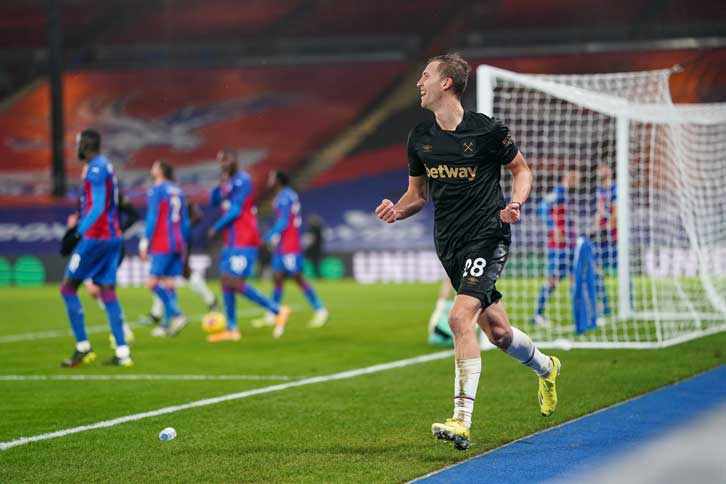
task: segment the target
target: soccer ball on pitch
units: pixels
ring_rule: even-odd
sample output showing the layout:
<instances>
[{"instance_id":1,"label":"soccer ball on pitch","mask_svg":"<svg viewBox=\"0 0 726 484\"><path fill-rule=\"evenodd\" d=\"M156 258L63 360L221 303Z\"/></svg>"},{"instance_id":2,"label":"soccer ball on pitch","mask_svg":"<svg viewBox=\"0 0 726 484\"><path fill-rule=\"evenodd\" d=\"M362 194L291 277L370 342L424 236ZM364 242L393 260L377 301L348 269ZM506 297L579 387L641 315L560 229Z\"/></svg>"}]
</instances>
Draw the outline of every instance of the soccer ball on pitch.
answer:
<instances>
[{"instance_id":1,"label":"soccer ball on pitch","mask_svg":"<svg viewBox=\"0 0 726 484\"><path fill-rule=\"evenodd\" d=\"M202 320L202 327L203 331L209 334L219 333L225 330L226 326L226 319L223 313L217 312L210 312L204 316Z\"/></svg>"}]
</instances>

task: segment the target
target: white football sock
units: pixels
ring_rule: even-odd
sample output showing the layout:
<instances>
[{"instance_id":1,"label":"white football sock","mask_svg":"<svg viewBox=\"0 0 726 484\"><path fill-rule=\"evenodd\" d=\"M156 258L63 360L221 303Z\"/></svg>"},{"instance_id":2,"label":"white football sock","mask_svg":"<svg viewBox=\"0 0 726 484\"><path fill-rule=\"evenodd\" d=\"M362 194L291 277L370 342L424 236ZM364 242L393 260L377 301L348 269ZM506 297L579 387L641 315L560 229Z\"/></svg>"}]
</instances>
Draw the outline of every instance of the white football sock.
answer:
<instances>
[{"instance_id":1,"label":"white football sock","mask_svg":"<svg viewBox=\"0 0 726 484\"><path fill-rule=\"evenodd\" d=\"M162 300L158 296L154 294L153 296L152 305L150 312L152 316L158 319L162 319L164 312L164 306Z\"/></svg>"},{"instance_id":2,"label":"white football sock","mask_svg":"<svg viewBox=\"0 0 726 484\"><path fill-rule=\"evenodd\" d=\"M478 383L481 372L481 358L471 358L473 359L455 360L455 384L454 411L453 418L461 420L464 426L468 429L471 425L471 418L477 391Z\"/></svg>"},{"instance_id":3,"label":"white football sock","mask_svg":"<svg viewBox=\"0 0 726 484\"><path fill-rule=\"evenodd\" d=\"M122 346L118 346L115 351L115 355L120 359L130 358L130 350L127 344Z\"/></svg>"},{"instance_id":4,"label":"white football sock","mask_svg":"<svg viewBox=\"0 0 726 484\"><path fill-rule=\"evenodd\" d=\"M88 340L84 340L76 343L76 350L80 352L87 352L91 350L91 346L89 341Z\"/></svg>"},{"instance_id":5,"label":"white football sock","mask_svg":"<svg viewBox=\"0 0 726 484\"><path fill-rule=\"evenodd\" d=\"M192 273L189 279L189 285L192 291L202 297L206 305L209 306L215 301L215 297L213 293L209 288L206 283L205 279L197 272L192 272Z\"/></svg>"},{"instance_id":6,"label":"white football sock","mask_svg":"<svg viewBox=\"0 0 726 484\"><path fill-rule=\"evenodd\" d=\"M513 335L511 344L505 352L533 370L539 376L544 377L550 374L553 368L553 364L551 358L539 351L535 346L529 336L517 328L512 326Z\"/></svg>"}]
</instances>

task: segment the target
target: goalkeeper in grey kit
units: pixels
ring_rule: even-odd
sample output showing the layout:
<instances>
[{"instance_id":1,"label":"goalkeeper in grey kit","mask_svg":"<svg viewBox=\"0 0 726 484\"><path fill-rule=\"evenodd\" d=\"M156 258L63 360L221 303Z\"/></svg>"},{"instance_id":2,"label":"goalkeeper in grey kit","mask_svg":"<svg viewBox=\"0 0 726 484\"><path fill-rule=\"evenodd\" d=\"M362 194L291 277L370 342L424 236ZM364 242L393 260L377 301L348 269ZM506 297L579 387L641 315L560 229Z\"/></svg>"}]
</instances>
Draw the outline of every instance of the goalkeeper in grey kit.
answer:
<instances>
[{"instance_id":1,"label":"goalkeeper in grey kit","mask_svg":"<svg viewBox=\"0 0 726 484\"><path fill-rule=\"evenodd\" d=\"M421 106L434 114L434 119L422 122L411 131L408 141L409 175L408 189L397 203L384 199L374 212L382 220L391 223L410 217L422 209L430 194L434 205L434 236L437 253L457 293L449 318L449 324L454 335L455 361L454 415L444 422L431 425L435 438L452 442L459 451L469 449L471 420L481 369L480 350L474 330L475 320L493 344L534 371L539 377L538 397L541 415L550 416L558 403L555 382L561 367L558 358L545 355L536 348L528 335L511 325L501 302L502 294L496 290L496 282L507 259L511 235L509 225L520 221L520 209L530 193L532 174L505 125L482 114L464 110L461 101L470 73L470 65L456 53L431 58L417 83L421 97ZM500 183L501 166L505 166L514 178L510 204L505 203Z\"/></svg>"}]
</instances>

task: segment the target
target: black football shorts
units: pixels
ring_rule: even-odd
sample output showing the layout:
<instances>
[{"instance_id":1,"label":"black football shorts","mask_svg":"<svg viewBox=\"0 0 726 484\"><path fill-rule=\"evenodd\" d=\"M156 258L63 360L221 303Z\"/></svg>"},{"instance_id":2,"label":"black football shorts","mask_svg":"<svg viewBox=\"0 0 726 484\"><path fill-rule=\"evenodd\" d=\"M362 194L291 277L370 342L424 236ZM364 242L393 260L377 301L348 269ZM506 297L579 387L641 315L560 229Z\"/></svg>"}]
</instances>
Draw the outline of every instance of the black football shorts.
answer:
<instances>
[{"instance_id":1,"label":"black football shorts","mask_svg":"<svg viewBox=\"0 0 726 484\"><path fill-rule=\"evenodd\" d=\"M509 251L509 246L505 241L499 240L475 241L457 252L457 254L450 258L442 261L445 270L458 294L462 294L474 297L481 300L482 310L502 299L502 294L496 290L496 283L505 265Z\"/></svg>"}]
</instances>

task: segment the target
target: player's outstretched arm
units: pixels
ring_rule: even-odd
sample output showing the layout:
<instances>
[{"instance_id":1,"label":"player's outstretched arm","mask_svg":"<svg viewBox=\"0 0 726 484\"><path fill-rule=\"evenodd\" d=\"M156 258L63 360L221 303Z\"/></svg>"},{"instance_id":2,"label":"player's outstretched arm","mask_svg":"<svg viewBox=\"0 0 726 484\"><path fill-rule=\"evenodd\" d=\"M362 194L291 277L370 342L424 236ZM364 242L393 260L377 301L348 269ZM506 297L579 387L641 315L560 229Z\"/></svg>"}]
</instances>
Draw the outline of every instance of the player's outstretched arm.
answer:
<instances>
[{"instance_id":1,"label":"player's outstretched arm","mask_svg":"<svg viewBox=\"0 0 726 484\"><path fill-rule=\"evenodd\" d=\"M521 152L517 152L516 156L509 164L505 165L513 175L513 180L512 195L509 204L500 213L500 217L503 222L511 224L519 222L521 218L521 207L527 199L531 190L532 180L532 174Z\"/></svg>"},{"instance_id":2,"label":"player's outstretched arm","mask_svg":"<svg viewBox=\"0 0 726 484\"><path fill-rule=\"evenodd\" d=\"M428 196L427 180L425 176L409 176L409 185L407 190L395 205L389 199L384 199L375 211L378 218L388 223L392 223L409 217L420 211L426 203Z\"/></svg>"}]
</instances>

